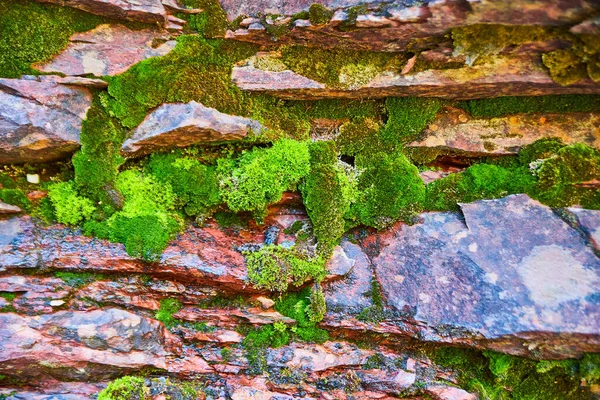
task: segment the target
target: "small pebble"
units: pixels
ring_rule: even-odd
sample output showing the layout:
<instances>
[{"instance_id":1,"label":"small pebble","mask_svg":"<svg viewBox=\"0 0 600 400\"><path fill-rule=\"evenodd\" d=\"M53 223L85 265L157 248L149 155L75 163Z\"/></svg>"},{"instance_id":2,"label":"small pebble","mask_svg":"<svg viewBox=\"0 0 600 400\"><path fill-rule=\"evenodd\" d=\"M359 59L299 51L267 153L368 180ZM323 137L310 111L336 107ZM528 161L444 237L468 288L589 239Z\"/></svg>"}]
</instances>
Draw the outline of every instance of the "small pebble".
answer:
<instances>
[{"instance_id":1,"label":"small pebble","mask_svg":"<svg viewBox=\"0 0 600 400\"><path fill-rule=\"evenodd\" d=\"M27 174L26 177L28 183L37 184L39 184L39 175L37 174Z\"/></svg>"}]
</instances>

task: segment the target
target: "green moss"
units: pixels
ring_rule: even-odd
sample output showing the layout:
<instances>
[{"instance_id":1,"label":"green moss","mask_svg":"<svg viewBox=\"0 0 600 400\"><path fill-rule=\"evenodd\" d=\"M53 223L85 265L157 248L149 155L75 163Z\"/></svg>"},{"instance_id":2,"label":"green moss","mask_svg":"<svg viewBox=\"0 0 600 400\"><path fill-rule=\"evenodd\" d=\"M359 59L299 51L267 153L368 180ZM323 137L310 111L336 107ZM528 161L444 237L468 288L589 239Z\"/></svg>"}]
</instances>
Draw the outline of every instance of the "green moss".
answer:
<instances>
[{"instance_id":1,"label":"green moss","mask_svg":"<svg viewBox=\"0 0 600 400\"><path fill-rule=\"evenodd\" d=\"M96 209L90 199L78 195L73 182L60 182L50 186L48 190L48 195L54 207L57 221L64 224L71 225L76 225L91 217Z\"/></svg>"},{"instance_id":2,"label":"green moss","mask_svg":"<svg viewBox=\"0 0 600 400\"><path fill-rule=\"evenodd\" d=\"M127 376L117 379L112 382L103 390L98 395L98 400L134 400L132 399L144 400L150 397L150 390L145 385L144 379L140 377Z\"/></svg>"},{"instance_id":3,"label":"green moss","mask_svg":"<svg viewBox=\"0 0 600 400\"><path fill-rule=\"evenodd\" d=\"M327 253L333 249L345 231L345 223L344 216L349 212L351 204L357 197L356 174L351 167L338 161L334 142L315 142L309 146L311 161L311 169L304 182L301 186L303 201L314 228L314 233L318 240L320 250Z\"/></svg>"},{"instance_id":4,"label":"green moss","mask_svg":"<svg viewBox=\"0 0 600 400\"><path fill-rule=\"evenodd\" d=\"M165 299L161 300L159 310L156 312L155 317L158 320L164 323L167 328L173 327L178 321L172 315L176 313L182 308L182 304L176 299L170 298Z\"/></svg>"},{"instance_id":5,"label":"green moss","mask_svg":"<svg viewBox=\"0 0 600 400\"><path fill-rule=\"evenodd\" d=\"M600 81L600 45L597 44L600 40L600 35L586 34L582 35L572 35L568 37L572 42L572 46L567 49L560 49L542 55L542 59L544 64L548 69L553 80L557 83L564 86L573 84L588 77L596 82Z\"/></svg>"},{"instance_id":6,"label":"green moss","mask_svg":"<svg viewBox=\"0 0 600 400\"><path fill-rule=\"evenodd\" d=\"M219 185L215 167L203 165L197 160L186 156L184 157L179 153L171 153L169 154L155 154L151 156L148 165L148 169L158 180L164 184L170 185L176 197L177 207L184 209L185 213L190 216L205 215L213 208L221 203L221 198L219 190Z\"/></svg>"},{"instance_id":7,"label":"green moss","mask_svg":"<svg viewBox=\"0 0 600 400\"><path fill-rule=\"evenodd\" d=\"M345 20L340 24L339 29L342 31L347 31L351 30L356 29L356 21L359 15L365 15L368 11L368 4L361 4L356 6L350 7L347 11L347 16Z\"/></svg>"},{"instance_id":8,"label":"green moss","mask_svg":"<svg viewBox=\"0 0 600 400\"><path fill-rule=\"evenodd\" d=\"M375 118L368 117L366 118L357 118L340 126L339 133L336 142L340 150L341 154L351 156L372 151L383 150L383 146L380 139L379 133L382 127L381 122Z\"/></svg>"},{"instance_id":9,"label":"green moss","mask_svg":"<svg viewBox=\"0 0 600 400\"><path fill-rule=\"evenodd\" d=\"M377 280L373 277L371 281L371 288L369 292L370 298L371 296L372 305L363 309L357 317L359 321L375 323L381 322L385 318L383 296L382 297L381 287Z\"/></svg>"},{"instance_id":10,"label":"green moss","mask_svg":"<svg viewBox=\"0 0 600 400\"><path fill-rule=\"evenodd\" d=\"M333 11L329 10L322 5L317 3L313 3L309 9L309 19L312 25L323 25L328 23L331 19L333 15Z\"/></svg>"},{"instance_id":11,"label":"green moss","mask_svg":"<svg viewBox=\"0 0 600 400\"><path fill-rule=\"evenodd\" d=\"M381 137L385 144L394 146L400 143L404 144L414 140L436 116L442 104L440 100L429 98L404 97L402 98L390 98L386 99L386 108L388 115L388 120L381 133Z\"/></svg>"},{"instance_id":12,"label":"green moss","mask_svg":"<svg viewBox=\"0 0 600 400\"><path fill-rule=\"evenodd\" d=\"M13 292L1 291L0 292L0 296L9 302L12 302L17 296L17 294Z\"/></svg>"},{"instance_id":13,"label":"green moss","mask_svg":"<svg viewBox=\"0 0 600 400\"><path fill-rule=\"evenodd\" d=\"M135 127L143 120L148 110L166 102L188 102L194 100L223 112L238 115L246 115L249 110L247 98L231 80L231 71L233 63L249 57L257 51L258 47L248 43L219 40L206 40L199 36L185 35L177 38L177 46L167 55L148 59L136 64L124 73L110 78L108 92L112 97L109 108L121 121L125 127Z\"/></svg>"},{"instance_id":14,"label":"green moss","mask_svg":"<svg viewBox=\"0 0 600 400\"><path fill-rule=\"evenodd\" d=\"M325 274L325 260L321 257L310 258L302 254L293 248L289 249L274 245L263 246L259 251L246 254L246 263L249 280L255 287L268 290L282 292L286 291L290 283L298 287L309 279L313 279L317 281L322 280Z\"/></svg>"},{"instance_id":15,"label":"green moss","mask_svg":"<svg viewBox=\"0 0 600 400\"><path fill-rule=\"evenodd\" d=\"M324 49L295 46L287 46L282 49L282 61L291 69L299 74L322 83L331 88L344 89L356 89L366 84L387 68L394 68L401 57L393 53L385 52L369 52L344 49Z\"/></svg>"},{"instance_id":16,"label":"green moss","mask_svg":"<svg viewBox=\"0 0 600 400\"><path fill-rule=\"evenodd\" d=\"M451 33L454 44L455 54L463 54L467 55L467 62L470 66L476 58L483 56L497 54L508 46L519 45L529 42L544 41L558 37L561 33L555 28L533 25L509 25L487 24L474 24L453 28Z\"/></svg>"},{"instance_id":17,"label":"green moss","mask_svg":"<svg viewBox=\"0 0 600 400\"><path fill-rule=\"evenodd\" d=\"M122 198L116 187L116 178L119 166L123 163L124 159L120 156L119 151L126 135L119 122L110 116L103 103L106 103L105 93L95 94L92 104L82 125L81 138L81 149L73 156L73 165L75 172L75 183L80 194L92 200L101 212L100 218L107 218L122 205Z\"/></svg>"},{"instance_id":18,"label":"green moss","mask_svg":"<svg viewBox=\"0 0 600 400\"><path fill-rule=\"evenodd\" d=\"M203 12L195 15L183 14L179 15L180 18L185 18L188 22L188 29L192 29L205 37L212 38L225 36L224 35L229 25L226 13L221 6L219 0L181 0L182 4L189 8L203 9Z\"/></svg>"},{"instance_id":19,"label":"green moss","mask_svg":"<svg viewBox=\"0 0 600 400\"><path fill-rule=\"evenodd\" d=\"M317 284L312 287L310 297L310 305L307 310L308 317L311 323L315 324L322 321L325 315L326 311L326 307L325 298L322 289L320 285Z\"/></svg>"},{"instance_id":20,"label":"green moss","mask_svg":"<svg viewBox=\"0 0 600 400\"><path fill-rule=\"evenodd\" d=\"M523 113L532 113L536 112L540 113L583 112L595 112L600 111L600 95L552 95L546 96L515 97L511 96L472 100L459 102L459 106L469 112L475 117L499 117L507 115Z\"/></svg>"},{"instance_id":21,"label":"green moss","mask_svg":"<svg viewBox=\"0 0 600 400\"><path fill-rule=\"evenodd\" d=\"M0 0L0 77L17 78L24 74L35 74L40 73L30 67L30 65L37 62L46 61L66 47L72 34L92 29L103 22L102 18L68 7L41 4L28 0L21 0L17 2L9 0Z\"/></svg>"},{"instance_id":22,"label":"green moss","mask_svg":"<svg viewBox=\"0 0 600 400\"><path fill-rule=\"evenodd\" d=\"M233 351L229 348L222 348L220 351L221 359L222 357L223 362L227 363L228 362L231 360L232 352Z\"/></svg>"},{"instance_id":23,"label":"green moss","mask_svg":"<svg viewBox=\"0 0 600 400\"><path fill-rule=\"evenodd\" d=\"M274 309L286 316L296 320L297 325L291 328L295 338L308 342L322 343L329 339L328 331L316 327L316 325L322 318L326 310L324 300L320 286L311 288L306 288L299 292L295 292L287 293L276 301Z\"/></svg>"},{"instance_id":24,"label":"green moss","mask_svg":"<svg viewBox=\"0 0 600 400\"><path fill-rule=\"evenodd\" d=\"M266 213L266 208L268 204L279 201L285 191L293 188L310 170L308 147L306 143L293 141L288 139L282 139L274 144L272 148L255 148L245 153L234 162L227 165L221 163L222 177L220 181L223 199L231 210L235 212L244 211L252 211L259 221Z\"/></svg>"},{"instance_id":25,"label":"green moss","mask_svg":"<svg viewBox=\"0 0 600 400\"><path fill-rule=\"evenodd\" d=\"M277 348L286 345L290 339L289 331L280 327L277 330L274 325L270 324L259 328L252 328L247 334L242 343L249 366L248 373L252 375L258 375L265 371L267 367L266 354L267 347Z\"/></svg>"},{"instance_id":26,"label":"green moss","mask_svg":"<svg viewBox=\"0 0 600 400\"><path fill-rule=\"evenodd\" d=\"M61 279L69 286L76 288L89 284L95 281L100 280L106 278L101 274L86 272L75 272L59 271L54 272L54 276Z\"/></svg>"},{"instance_id":27,"label":"green moss","mask_svg":"<svg viewBox=\"0 0 600 400\"><path fill-rule=\"evenodd\" d=\"M19 189L0 189L0 201L16 206L17 206L26 212L31 210L32 205L31 202L23 191Z\"/></svg>"}]
</instances>

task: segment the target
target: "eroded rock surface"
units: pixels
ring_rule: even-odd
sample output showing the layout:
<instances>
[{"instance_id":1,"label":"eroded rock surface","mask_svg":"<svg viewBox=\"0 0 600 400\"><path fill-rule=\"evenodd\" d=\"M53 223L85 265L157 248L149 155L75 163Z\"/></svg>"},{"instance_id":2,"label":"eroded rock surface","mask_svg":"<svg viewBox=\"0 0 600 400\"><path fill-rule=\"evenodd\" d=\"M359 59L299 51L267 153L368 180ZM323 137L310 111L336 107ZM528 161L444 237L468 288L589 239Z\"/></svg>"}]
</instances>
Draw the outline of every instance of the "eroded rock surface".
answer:
<instances>
[{"instance_id":1,"label":"eroded rock surface","mask_svg":"<svg viewBox=\"0 0 600 400\"><path fill-rule=\"evenodd\" d=\"M155 150L186 146L208 142L217 142L233 140L238 140L254 132L259 133L263 127L258 122L247 118L225 114L193 101L188 103L163 104L149 114L143 122L136 129L131 137L122 145L122 152L128 155L134 155L144 154Z\"/></svg>"},{"instance_id":2,"label":"eroded rock surface","mask_svg":"<svg viewBox=\"0 0 600 400\"><path fill-rule=\"evenodd\" d=\"M88 89L77 85L61 84L61 78L48 79L30 77L26 79L0 79L0 164L50 161L69 156L79 148L81 125L91 104L92 96Z\"/></svg>"},{"instance_id":3,"label":"eroded rock surface","mask_svg":"<svg viewBox=\"0 0 600 400\"><path fill-rule=\"evenodd\" d=\"M116 75L124 72L133 65L147 58L165 55L175 47L175 40L169 40L169 35L153 29L132 30L122 25L113 25L103 24L90 31L74 34L70 39L70 43L67 48L50 60L34 67L43 72L51 72L74 76L91 74L97 76Z\"/></svg>"},{"instance_id":4,"label":"eroded rock surface","mask_svg":"<svg viewBox=\"0 0 600 400\"><path fill-rule=\"evenodd\" d=\"M600 148L600 115L591 113L555 114L548 114L536 113L493 118L473 118L463 110L455 108L445 108L423 132L420 139L409 144L408 147L419 149L436 149L467 156L479 157L489 155L494 156L516 154L524 146L544 138L556 138L567 144L583 143L596 148Z\"/></svg>"},{"instance_id":5,"label":"eroded rock surface","mask_svg":"<svg viewBox=\"0 0 600 400\"><path fill-rule=\"evenodd\" d=\"M67 6L83 10L93 14L99 15L110 18L151 23L157 23L165 26L167 15L165 8L161 0L35 0L40 2L51 3Z\"/></svg>"}]
</instances>

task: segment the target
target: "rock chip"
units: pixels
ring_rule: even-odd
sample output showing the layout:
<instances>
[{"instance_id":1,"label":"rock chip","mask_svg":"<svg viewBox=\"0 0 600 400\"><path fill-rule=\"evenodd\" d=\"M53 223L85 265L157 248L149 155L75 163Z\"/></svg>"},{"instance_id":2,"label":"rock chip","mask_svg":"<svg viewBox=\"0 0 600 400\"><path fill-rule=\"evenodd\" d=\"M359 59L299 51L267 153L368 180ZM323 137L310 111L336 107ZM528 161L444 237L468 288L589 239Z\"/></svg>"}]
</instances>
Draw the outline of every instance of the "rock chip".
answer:
<instances>
[{"instance_id":1,"label":"rock chip","mask_svg":"<svg viewBox=\"0 0 600 400\"><path fill-rule=\"evenodd\" d=\"M199 143L238 140L254 132L259 133L263 126L256 121L247 118L225 114L193 101L188 103L163 104L149 114L132 135L123 145L121 151L127 155L134 155L145 154L154 150L178 147L184 147Z\"/></svg>"},{"instance_id":2,"label":"rock chip","mask_svg":"<svg viewBox=\"0 0 600 400\"><path fill-rule=\"evenodd\" d=\"M5 203L1 201L0 202L0 214L14 214L22 212L21 208L18 208L20 207Z\"/></svg>"},{"instance_id":3,"label":"rock chip","mask_svg":"<svg viewBox=\"0 0 600 400\"><path fill-rule=\"evenodd\" d=\"M169 40L169 35L154 29L133 30L121 25L102 24L89 31L75 34L69 39L70 43L65 49L50 60L33 66L39 70L45 72L56 72L67 75L94 75L98 76L115 75L124 72L131 66L147 58L165 55L175 47L176 40Z\"/></svg>"},{"instance_id":4,"label":"rock chip","mask_svg":"<svg viewBox=\"0 0 600 400\"><path fill-rule=\"evenodd\" d=\"M421 339L479 346L518 355L555 358L578 357L584 352L594 352L600 350L600 291L600 260L577 231L546 207L524 195L516 195L497 200L487 200L461 205L463 216L452 213L427 213L422 215L423 223L411 226L401 224L395 229L380 235L381 251L372 261L386 301L404 322L415 321Z\"/></svg>"},{"instance_id":5,"label":"rock chip","mask_svg":"<svg viewBox=\"0 0 600 400\"><path fill-rule=\"evenodd\" d=\"M40 2L53 3L63 6L67 6L83 10L90 13L110 18L117 19L135 21L153 24L157 23L164 27L167 15L164 5L161 0L35 0Z\"/></svg>"},{"instance_id":6,"label":"rock chip","mask_svg":"<svg viewBox=\"0 0 600 400\"><path fill-rule=\"evenodd\" d=\"M583 143L593 147L600 148L600 115L592 113L573 113L547 114L535 113L494 118L472 118L464 111L460 109L447 107L442 111L422 134L420 139L407 145L408 148L429 150L436 149L465 156L479 157L490 155L505 155L516 154L524 146L545 138L557 138L568 144Z\"/></svg>"},{"instance_id":7,"label":"rock chip","mask_svg":"<svg viewBox=\"0 0 600 400\"><path fill-rule=\"evenodd\" d=\"M60 79L32 78L23 79L0 79L0 164L17 163L31 163L51 161L69 156L79 148L82 122L91 104L92 96L88 89L76 86L62 84Z\"/></svg>"}]
</instances>

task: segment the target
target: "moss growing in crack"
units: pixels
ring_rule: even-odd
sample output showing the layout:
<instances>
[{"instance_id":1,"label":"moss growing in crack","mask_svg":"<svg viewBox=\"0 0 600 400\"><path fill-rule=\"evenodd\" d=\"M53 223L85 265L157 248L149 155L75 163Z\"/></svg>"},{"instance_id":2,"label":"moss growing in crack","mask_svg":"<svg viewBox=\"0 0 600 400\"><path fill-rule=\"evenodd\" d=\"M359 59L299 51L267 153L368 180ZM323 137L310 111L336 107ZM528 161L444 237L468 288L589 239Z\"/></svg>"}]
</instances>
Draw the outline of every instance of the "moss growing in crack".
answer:
<instances>
[{"instance_id":1,"label":"moss growing in crack","mask_svg":"<svg viewBox=\"0 0 600 400\"><path fill-rule=\"evenodd\" d=\"M156 312L155 317L158 320L164 323L167 328L171 328L176 324L177 320L172 315L176 313L182 308L182 304L176 299L168 298L161 300L159 310Z\"/></svg>"},{"instance_id":2,"label":"moss growing in crack","mask_svg":"<svg viewBox=\"0 0 600 400\"><path fill-rule=\"evenodd\" d=\"M387 145L397 146L400 142L403 144L415 140L423 130L436 116L442 104L440 100L429 98L406 97L402 98L388 98L386 101L386 108L388 115L388 120L380 135L383 142Z\"/></svg>"},{"instance_id":3,"label":"moss growing in crack","mask_svg":"<svg viewBox=\"0 0 600 400\"><path fill-rule=\"evenodd\" d=\"M519 97L511 96L462 101L458 105L470 113L475 117L499 117L507 115L523 113L550 113L573 112L595 112L600 111L600 95L552 95L548 96L541 96Z\"/></svg>"},{"instance_id":4,"label":"moss growing in crack","mask_svg":"<svg viewBox=\"0 0 600 400\"><path fill-rule=\"evenodd\" d=\"M329 339L328 331L316 327L316 324L321 321L325 311L325 305L324 298L320 286L315 285L311 288L306 288L299 292L291 292L286 294L277 300L274 308L282 314L297 321L297 325L291 328L292 334L301 340L309 342L322 343Z\"/></svg>"},{"instance_id":5,"label":"moss growing in crack","mask_svg":"<svg viewBox=\"0 0 600 400\"><path fill-rule=\"evenodd\" d=\"M110 116L104 105L106 101L106 93L94 94L92 106L88 111L87 116L82 125L81 138L81 149L73 156L73 165L75 172L75 183L79 193L92 200L100 212L99 218L103 219L108 217L122 206L122 197L116 188L116 179L119 167L124 160L119 153L120 148L125 138L126 134L119 122Z\"/></svg>"},{"instance_id":6,"label":"moss growing in crack","mask_svg":"<svg viewBox=\"0 0 600 400\"><path fill-rule=\"evenodd\" d=\"M60 271L56 271L53 276L63 280L67 285L74 288L78 288L91 283L98 280L105 279L104 275L100 274L93 273L87 272L76 272Z\"/></svg>"},{"instance_id":7,"label":"moss growing in crack","mask_svg":"<svg viewBox=\"0 0 600 400\"><path fill-rule=\"evenodd\" d=\"M151 58L138 63L122 74L110 78L108 92L112 97L109 108L121 121L124 126L131 128L137 126L143 119L149 109L166 102L188 102L194 100L206 106L215 108L222 112L238 115L248 115L248 108L245 95L231 82L231 71L233 63L249 57L257 51L258 47L252 44L222 40L206 40L199 36L186 35L178 37L175 49L165 56Z\"/></svg>"},{"instance_id":8,"label":"moss growing in crack","mask_svg":"<svg viewBox=\"0 0 600 400\"><path fill-rule=\"evenodd\" d=\"M333 15L333 12L322 5L317 3L313 3L310 7L308 13L308 18L312 25L323 25L328 23L331 19Z\"/></svg>"},{"instance_id":9,"label":"moss growing in crack","mask_svg":"<svg viewBox=\"0 0 600 400\"><path fill-rule=\"evenodd\" d=\"M235 212L244 211L252 211L256 217L260 221L265 214L267 205L280 200L285 190L291 189L310 171L308 147L306 143L283 139L274 144L272 148L256 148L244 154L237 161L225 162L221 163L221 190L224 200L230 209Z\"/></svg>"},{"instance_id":10,"label":"moss growing in crack","mask_svg":"<svg viewBox=\"0 0 600 400\"><path fill-rule=\"evenodd\" d=\"M98 395L98 400L129 400L136 399L143 400L150 397L150 390L147 386L146 388L144 379L140 377L128 376L123 377L113 381L103 390Z\"/></svg>"},{"instance_id":11,"label":"moss growing in crack","mask_svg":"<svg viewBox=\"0 0 600 400\"><path fill-rule=\"evenodd\" d=\"M275 245L267 245L257 251L245 254L249 280L256 287L260 289L267 289L271 291L284 292L288 289L289 284L299 286L309 279L317 281L321 281L325 275L325 264L326 260L321 256L315 257L310 257L301 253L294 248L290 249Z\"/></svg>"},{"instance_id":12,"label":"moss growing in crack","mask_svg":"<svg viewBox=\"0 0 600 400\"><path fill-rule=\"evenodd\" d=\"M375 323L381 322L385 318L384 311L384 305L383 298L380 285L374 276L371 281L371 288L369 292L371 299L372 305L363 309L357 317L359 321Z\"/></svg>"},{"instance_id":13,"label":"moss growing in crack","mask_svg":"<svg viewBox=\"0 0 600 400\"><path fill-rule=\"evenodd\" d=\"M309 146L311 165L310 172L301 186L303 201L314 228L314 233L318 240L319 250L325 254L329 253L338 242L345 230L345 223L344 216L349 212L351 204L357 197L356 174L352 167L338 160L334 142L315 142Z\"/></svg>"},{"instance_id":14,"label":"moss growing in crack","mask_svg":"<svg viewBox=\"0 0 600 400\"><path fill-rule=\"evenodd\" d=\"M291 69L299 74L322 83L331 88L344 89L356 89L368 83L380 73L386 69L396 67L401 57L393 53L379 52L368 52L345 49L334 49L330 50L297 46L287 46L282 49L282 61Z\"/></svg>"},{"instance_id":15,"label":"moss growing in crack","mask_svg":"<svg viewBox=\"0 0 600 400\"><path fill-rule=\"evenodd\" d=\"M276 323L248 330L242 344L244 348L244 352L249 364L248 374L253 375L258 375L264 372L267 368L266 351L267 348L278 348L289 343L290 339L290 333L285 324L281 323Z\"/></svg>"},{"instance_id":16,"label":"moss growing in crack","mask_svg":"<svg viewBox=\"0 0 600 400\"><path fill-rule=\"evenodd\" d=\"M181 0L181 3L188 8L202 9L204 12L197 14L178 14L178 17L182 18L188 21L188 25L187 29L191 29L205 37L212 38L224 36L229 25L226 12L223 9L218 0Z\"/></svg>"}]
</instances>

